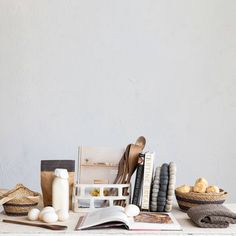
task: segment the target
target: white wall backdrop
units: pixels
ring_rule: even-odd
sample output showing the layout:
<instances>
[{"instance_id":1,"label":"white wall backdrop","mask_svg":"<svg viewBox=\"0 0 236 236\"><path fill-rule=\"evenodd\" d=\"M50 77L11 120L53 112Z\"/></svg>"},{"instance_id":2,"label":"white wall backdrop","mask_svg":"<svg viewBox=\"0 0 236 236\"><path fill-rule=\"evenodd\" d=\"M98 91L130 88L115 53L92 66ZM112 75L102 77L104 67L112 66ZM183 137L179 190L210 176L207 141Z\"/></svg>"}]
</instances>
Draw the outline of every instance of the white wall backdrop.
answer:
<instances>
[{"instance_id":1,"label":"white wall backdrop","mask_svg":"<svg viewBox=\"0 0 236 236\"><path fill-rule=\"evenodd\" d=\"M77 158L77 148L79 144L89 145L122 147L135 140L137 136L144 135L147 139L147 150L156 150L158 164L174 160L178 166L177 184L192 183L198 176L204 176L209 182L220 186L231 194L229 201L236 202L235 176L236 160L236 29L236 1L232 0L182 0L178 1L136 0L93 0L42 0L38 1L22 0L0 0L0 182L0 188L11 188L19 181L36 190L40 190L39 173L41 159Z\"/></svg>"}]
</instances>

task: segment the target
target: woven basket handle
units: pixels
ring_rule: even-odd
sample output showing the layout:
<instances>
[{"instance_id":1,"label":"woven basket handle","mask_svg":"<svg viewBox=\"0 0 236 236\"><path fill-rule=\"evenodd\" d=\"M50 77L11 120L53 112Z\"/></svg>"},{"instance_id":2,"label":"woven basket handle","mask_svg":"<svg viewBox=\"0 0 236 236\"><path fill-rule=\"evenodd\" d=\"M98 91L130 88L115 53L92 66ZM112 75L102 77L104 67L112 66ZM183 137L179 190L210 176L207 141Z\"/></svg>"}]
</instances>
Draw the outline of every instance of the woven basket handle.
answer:
<instances>
[{"instance_id":1,"label":"woven basket handle","mask_svg":"<svg viewBox=\"0 0 236 236\"><path fill-rule=\"evenodd\" d=\"M15 198L16 197L5 197L0 200L0 205L2 205Z\"/></svg>"}]
</instances>

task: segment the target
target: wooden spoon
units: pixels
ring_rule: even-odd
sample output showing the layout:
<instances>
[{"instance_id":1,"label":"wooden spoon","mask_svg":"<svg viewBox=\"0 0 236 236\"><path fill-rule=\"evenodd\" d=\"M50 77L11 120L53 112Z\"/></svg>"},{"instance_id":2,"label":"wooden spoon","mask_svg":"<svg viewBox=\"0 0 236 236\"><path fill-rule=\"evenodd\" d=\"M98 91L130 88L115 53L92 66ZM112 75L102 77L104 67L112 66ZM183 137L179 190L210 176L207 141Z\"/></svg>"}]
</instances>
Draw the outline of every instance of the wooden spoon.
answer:
<instances>
[{"instance_id":1,"label":"wooden spoon","mask_svg":"<svg viewBox=\"0 0 236 236\"><path fill-rule=\"evenodd\" d=\"M136 140L135 144L129 144L126 148L125 152L122 157L119 163L118 168L118 173L115 179L114 184L123 184L126 182L130 182L128 181L127 180L127 175L132 175L135 169L135 161L137 164L138 159L138 154L144 149L146 142L146 141L145 137L141 136ZM137 156L136 158L132 157L134 156ZM131 154L132 158L129 157ZM129 177L129 181L131 177L132 176ZM131 158L132 160L132 161L130 160Z\"/></svg>"},{"instance_id":2,"label":"wooden spoon","mask_svg":"<svg viewBox=\"0 0 236 236\"><path fill-rule=\"evenodd\" d=\"M136 168L138 163L138 158L139 154L144 148L146 143L146 139L142 136L141 136L136 140L135 144L129 144L126 148L125 152L122 157L119 163L118 168L118 173L114 182L116 184L121 184L130 183L130 179ZM123 201L117 201L118 206L119 205L123 205ZM127 194L128 189L124 189L124 194Z\"/></svg>"},{"instance_id":3,"label":"wooden spoon","mask_svg":"<svg viewBox=\"0 0 236 236\"><path fill-rule=\"evenodd\" d=\"M127 162L129 154L131 144L129 144L126 148L125 152L122 157L121 161L119 163L119 169L116 180L114 183L117 184L124 184L125 182L126 175L128 170Z\"/></svg>"},{"instance_id":4,"label":"wooden spoon","mask_svg":"<svg viewBox=\"0 0 236 236\"><path fill-rule=\"evenodd\" d=\"M128 158L128 171L126 179L126 183L130 184L130 180L136 168L138 163L139 153L141 153L143 149L141 149L143 148L137 145L133 145L133 143L130 148L130 150Z\"/></svg>"},{"instance_id":5,"label":"wooden spoon","mask_svg":"<svg viewBox=\"0 0 236 236\"><path fill-rule=\"evenodd\" d=\"M128 170L127 183L130 183L130 180L137 166L138 162L139 155L142 151L144 148L146 143L146 139L142 136L141 136L136 140L135 144L131 144L131 145L128 158Z\"/></svg>"},{"instance_id":6,"label":"wooden spoon","mask_svg":"<svg viewBox=\"0 0 236 236\"><path fill-rule=\"evenodd\" d=\"M139 154L141 153L145 146L146 142L145 138L142 136L138 138L135 144L131 144L130 147L129 154L127 160L127 165L128 167L125 178L125 183L129 184L132 176L137 167L138 163ZM124 191L124 195L126 195L128 193L128 189L125 189ZM123 207L125 204L125 202L123 200L121 204Z\"/></svg>"},{"instance_id":7,"label":"wooden spoon","mask_svg":"<svg viewBox=\"0 0 236 236\"><path fill-rule=\"evenodd\" d=\"M146 141L145 137L141 136L136 140L135 146L136 145L137 145L143 148L141 149L143 150L144 149L146 142Z\"/></svg>"},{"instance_id":8,"label":"wooden spoon","mask_svg":"<svg viewBox=\"0 0 236 236\"><path fill-rule=\"evenodd\" d=\"M43 224L31 223L19 221L11 220L3 219L2 222L16 224L31 226L39 227L48 229L53 230L63 230L67 229L67 226L61 225L51 225Z\"/></svg>"}]
</instances>

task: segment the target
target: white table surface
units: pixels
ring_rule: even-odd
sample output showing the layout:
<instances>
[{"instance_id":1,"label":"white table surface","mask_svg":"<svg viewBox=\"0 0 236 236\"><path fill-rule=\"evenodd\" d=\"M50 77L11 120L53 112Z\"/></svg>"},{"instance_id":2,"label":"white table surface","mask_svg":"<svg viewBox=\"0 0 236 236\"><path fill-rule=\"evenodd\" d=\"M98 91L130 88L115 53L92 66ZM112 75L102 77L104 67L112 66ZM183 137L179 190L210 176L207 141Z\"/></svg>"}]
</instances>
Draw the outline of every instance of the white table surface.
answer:
<instances>
[{"instance_id":1,"label":"white table surface","mask_svg":"<svg viewBox=\"0 0 236 236\"><path fill-rule=\"evenodd\" d=\"M223 229L208 229L196 227L191 221L188 217L187 214L180 211L178 207L175 207L172 212L179 223L182 227L183 231L158 231L153 232L147 231L139 232L131 231L123 229L115 229L97 230L75 231L74 230L79 218L83 214L79 213L75 213L71 212L70 215L70 219L64 224L68 226L68 229L65 231L54 231L36 227L27 226L4 223L3 224L2 219L6 219L25 220L27 217L11 217L7 216L3 213L1 208L0 219L0 236L8 234L9 235L24 235L31 236L38 235L42 236L51 234L50 236L62 234L71 235L79 234L80 235L89 235L89 236L93 235L97 236L104 235L115 235L115 236L131 234L136 235L197 235L236 235L236 225L231 225L227 228ZM229 208L236 213L236 204L225 204L225 206Z\"/></svg>"}]
</instances>

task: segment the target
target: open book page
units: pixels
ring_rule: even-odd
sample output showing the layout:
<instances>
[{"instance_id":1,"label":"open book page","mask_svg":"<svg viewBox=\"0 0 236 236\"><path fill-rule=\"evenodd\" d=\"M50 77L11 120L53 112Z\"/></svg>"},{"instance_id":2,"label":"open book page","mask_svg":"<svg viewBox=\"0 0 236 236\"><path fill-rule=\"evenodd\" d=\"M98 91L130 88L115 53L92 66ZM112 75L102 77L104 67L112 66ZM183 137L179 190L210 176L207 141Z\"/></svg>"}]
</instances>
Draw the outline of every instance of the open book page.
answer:
<instances>
[{"instance_id":1,"label":"open book page","mask_svg":"<svg viewBox=\"0 0 236 236\"><path fill-rule=\"evenodd\" d=\"M140 212L138 216L132 217L127 217L124 211L124 208L119 206L113 206L94 211L89 213L84 217L79 220L76 230L101 228L116 227L126 226L129 230L142 231L154 230L163 231L173 231L182 230L180 225L171 213L147 212Z\"/></svg>"},{"instance_id":2,"label":"open book page","mask_svg":"<svg viewBox=\"0 0 236 236\"><path fill-rule=\"evenodd\" d=\"M171 213L167 213L149 212L140 212L140 214L139 215L134 217L132 221L131 223L130 221L129 229L132 230L182 230L181 226L179 224L176 220Z\"/></svg>"},{"instance_id":3,"label":"open book page","mask_svg":"<svg viewBox=\"0 0 236 236\"><path fill-rule=\"evenodd\" d=\"M89 228L106 223L113 222L121 222L128 226L129 224L129 220L125 213L124 212L124 208L119 206L111 206L113 207L109 207L101 209L91 212L86 215L78 228L79 230Z\"/></svg>"}]
</instances>

